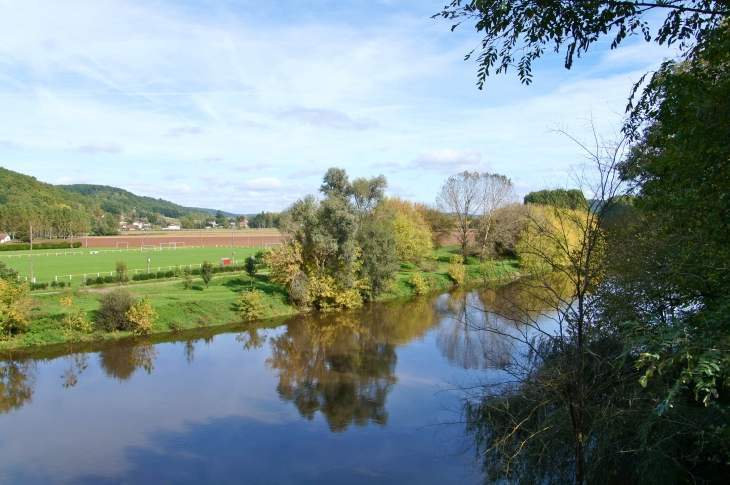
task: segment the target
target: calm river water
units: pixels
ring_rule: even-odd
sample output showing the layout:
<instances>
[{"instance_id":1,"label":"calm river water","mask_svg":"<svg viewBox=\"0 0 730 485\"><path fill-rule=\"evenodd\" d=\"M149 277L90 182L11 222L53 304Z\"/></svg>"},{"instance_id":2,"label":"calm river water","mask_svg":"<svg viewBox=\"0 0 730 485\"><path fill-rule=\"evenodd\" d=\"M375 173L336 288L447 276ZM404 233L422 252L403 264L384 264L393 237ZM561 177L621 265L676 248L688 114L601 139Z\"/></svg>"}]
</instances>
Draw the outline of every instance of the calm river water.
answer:
<instances>
[{"instance_id":1,"label":"calm river water","mask_svg":"<svg viewBox=\"0 0 730 485\"><path fill-rule=\"evenodd\" d=\"M497 347L481 332L472 332L451 315L480 295L474 293L373 305L354 313L290 318L274 328L236 326L179 333L166 337L44 350L42 355L11 354L0 361L0 484L65 483L455 483L471 484L480 481L469 465L473 457L457 425L437 425L459 420L457 394L444 390L455 384L469 384L482 377Z\"/></svg>"}]
</instances>

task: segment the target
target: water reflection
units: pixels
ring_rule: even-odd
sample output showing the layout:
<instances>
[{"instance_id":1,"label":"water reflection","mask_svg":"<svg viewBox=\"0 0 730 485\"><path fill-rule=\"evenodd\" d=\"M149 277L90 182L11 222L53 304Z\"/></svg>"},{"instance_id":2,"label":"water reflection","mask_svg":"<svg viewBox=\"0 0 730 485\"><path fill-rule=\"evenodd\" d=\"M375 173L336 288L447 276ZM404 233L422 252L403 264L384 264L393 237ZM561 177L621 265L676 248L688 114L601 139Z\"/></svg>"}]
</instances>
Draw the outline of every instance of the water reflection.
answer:
<instances>
[{"instance_id":1,"label":"water reflection","mask_svg":"<svg viewBox=\"0 0 730 485\"><path fill-rule=\"evenodd\" d=\"M0 414L8 413L21 408L24 405L31 402L34 390L35 382L35 376L37 369L35 361L29 360L11 360L9 361L0 361Z\"/></svg>"},{"instance_id":2,"label":"water reflection","mask_svg":"<svg viewBox=\"0 0 730 485\"><path fill-rule=\"evenodd\" d=\"M312 420L318 410L325 418L332 432L346 431L350 424L363 427L370 422L383 426L387 425L388 415L384 402L396 381L395 368L397 361L396 346L422 336L435 320L431 303L424 299L406 305L396 306L373 305L358 313L303 316L290 321L284 334L271 339L271 355L266 362L267 368L274 371L278 378L277 391L281 398L294 404L302 417Z\"/></svg>"},{"instance_id":3,"label":"water reflection","mask_svg":"<svg viewBox=\"0 0 730 485\"><path fill-rule=\"evenodd\" d=\"M101 368L108 376L123 381L128 381L138 368L142 368L149 374L153 369L153 363L159 352L154 345L147 343L143 343L136 345L118 346L110 346L99 352L99 364Z\"/></svg>"},{"instance_id":4,"label":"water reflection","mask_svg":"<svg viewBox=\"0 0 730 485\"><path fill-rule=\"evenodd\" d=\"M76 353L69 356L64 356L63 359L69 362L70 366L61 376L63 380L63 388L75 387L78 382L78 377L88 366L88 355L84 353Z\"/></svg>"}]
</instances>

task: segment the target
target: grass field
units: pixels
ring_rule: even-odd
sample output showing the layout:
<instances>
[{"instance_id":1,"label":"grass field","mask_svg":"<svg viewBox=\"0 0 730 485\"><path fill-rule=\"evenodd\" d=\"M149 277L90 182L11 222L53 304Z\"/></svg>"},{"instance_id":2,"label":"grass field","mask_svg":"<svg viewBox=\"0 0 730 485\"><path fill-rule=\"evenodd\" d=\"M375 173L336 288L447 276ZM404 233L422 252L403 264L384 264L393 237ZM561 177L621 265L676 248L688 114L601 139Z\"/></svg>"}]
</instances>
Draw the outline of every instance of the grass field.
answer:
<instances>
[{"instance_id":1,"label":"grass field","mask_svg":"<svg viewBox=\"0 0 730 485\"><path fill-rule=\"evenodd\" d=\"M80 277L74 276L74 290L53 290L32 292L32 313L29 328L8 340L0 340L0 350L18 349L23 347L74 342L85 342L132 336L131 332L104 332L98 329L88 333L68 329L64 321L67 315L59 300L65 295L73 295L73 307L86 311L90 321L94 321L103 293L122 285L135 299L148 297L159 316L152 329L152 333L163 333L212 326L241 323L234 304L243 292L251 289L251 280L243 273L233 274L216 274L208 289L198 277L194 278L192 288L186 290L181 279L136 282L125 285L112 284L80 289ZM125 259L132 276L135 268L146 271L147 252L114 249L100 250L98 254L89 254L85 248L80 253L55 256L56 251L49 251L53 256L34 256L37 282L49 281L62 270L67 274L96 276L96 272L114 273L117 259ZM377 298L381 301L414 296L414 291L410 281L413 274L421 274L429 283L432 291L443 291L455 285L448 274L449 261L459 247L447 246L435 251L428 260L419 265L403 261L395 280L388 291ZM151 271L186 264L198 264L206 259L216 262L222 257L230 257L231 247L151 250ZM467 258L465 285L475 285L490 282L508 282L519 276L517 260L511 259L496 260L483 267L477 258ZM286 292L270 282L264 271L255 277L255 288L264 292L264 319L296 314L298 309L289 302ZM0 261L13 261L9 266L28 272L29 267L28 256L7 258L0 255ZM236 248L237 261L253 254L262 248Z\"/></svg>"},{"instance_id":2,"label":"grass field","mask_svg":"<svg viewBox=\"0 0 730 485\"><path fill-rule=\"evenodd\" d=\"M61 250L33 250L34 277L37 283L52 282L57 276L58 281L81 281L85 275L92 277L114 275L117 261L122 260L126 261L129 278L137 272L142 273L147 271L147 260L148 252L139 249L97 248L81 248L73 251L69 249ZM149 250L150 264L150 271L174 269L178 265L190 265L196 267L206 260L219 264L221 258L231 258L231 251L230 247L195 247L154 250ZM12 254L0 253L0 261L18 272L22 280L30 277L30 259L28 251L13 251ZM262 250L262 248L250 247L235 247L235 260L239 261Z\"/></svg>"}]
</instances>

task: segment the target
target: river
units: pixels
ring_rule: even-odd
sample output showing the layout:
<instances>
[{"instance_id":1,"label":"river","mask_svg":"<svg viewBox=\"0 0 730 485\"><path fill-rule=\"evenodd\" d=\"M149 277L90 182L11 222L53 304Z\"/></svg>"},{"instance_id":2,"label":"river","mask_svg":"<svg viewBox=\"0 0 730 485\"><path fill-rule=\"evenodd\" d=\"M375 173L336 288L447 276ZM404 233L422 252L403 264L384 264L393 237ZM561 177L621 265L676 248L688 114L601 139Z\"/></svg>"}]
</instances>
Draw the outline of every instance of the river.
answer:
<instances>
[{"instance_id":1,"label":"river","mask_svg":"<svg viewBox=\"0 0 730 485\"><path fill-rule=\"evenodd\" d=\"M252 325L206 328L166 336L45 349L40 353L7 355L0 362L0 484L67 483L368 483L463 483L479 483L479 477L470 465L474 457L461 433L460 420L458 393L449 389L478 382L507 348L457 318L467 308L490 304L477 291L372 305L355 312L294 317L260 328ZM470 311L471 319L485 318L480 311Z\"/></svg>"}]
</instances>

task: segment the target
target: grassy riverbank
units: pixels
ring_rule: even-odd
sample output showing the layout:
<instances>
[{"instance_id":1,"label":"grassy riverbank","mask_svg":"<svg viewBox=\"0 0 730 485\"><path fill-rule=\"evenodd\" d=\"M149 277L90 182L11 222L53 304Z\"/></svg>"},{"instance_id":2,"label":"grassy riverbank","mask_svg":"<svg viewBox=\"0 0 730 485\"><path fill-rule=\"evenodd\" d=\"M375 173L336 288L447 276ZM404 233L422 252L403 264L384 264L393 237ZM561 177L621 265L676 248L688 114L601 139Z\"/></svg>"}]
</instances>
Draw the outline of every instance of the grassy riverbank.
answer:
<instances>
[{"instance_id":1,"label":"grassy riverbank","mask_svg":"<svg viewBox=\"0 0 730 485\"><path fill-rule=\"evenodd\" d=\"M195 279L192 288L185 290L180 279L129 284L123 286L136 298L148 298L159 317L152 329L153 335L203 327L226 325L241 322L234 305L243 291L251 289L251 279L246 275L241 273L217 274L206 289L201 279ZM24 332L8 340L0 341L0 350L5 350L72 342L85 342L129 337L133 333L117 331L111 332L69 330L65 320L68 312L61 305L61 296L73 295L72 309L84 310L89 321L93 321L103 292L115 289L118 285L106 285L98 288L77 290L72 293L46 292L32 294L32 305L31 324ZM457 247L448 246L434 252L433 257L418 266L411 263L403 263L395 281L388 292L381 295L378 300L383 301L414 296L414 289L410 282L414 274L419 274L427 281L431 292L442 291L455 285L448 273L449 262ZM465 264L466 276L463 285L473 285L501 279L510 279L518 275L516 261L509 259L497 260L481 266L477 259L469 258ZM254 287L264 293L264 319L268 319L296 314L298 309L289 302L285 292L269 282L265 274L255 276Z\"/></svg>"}]
</instances>

